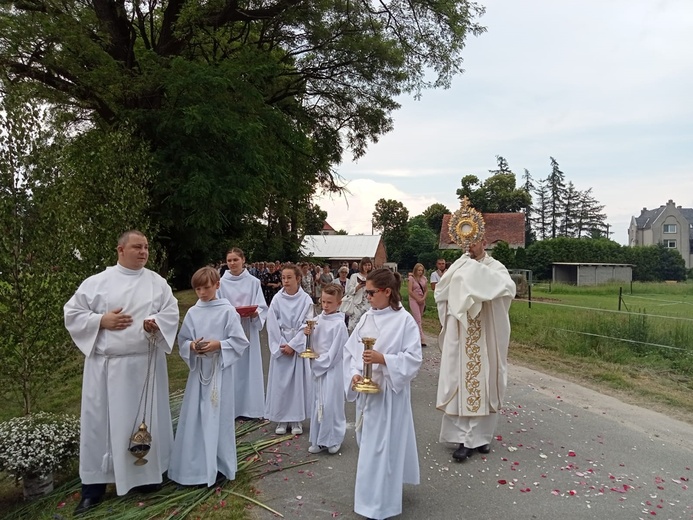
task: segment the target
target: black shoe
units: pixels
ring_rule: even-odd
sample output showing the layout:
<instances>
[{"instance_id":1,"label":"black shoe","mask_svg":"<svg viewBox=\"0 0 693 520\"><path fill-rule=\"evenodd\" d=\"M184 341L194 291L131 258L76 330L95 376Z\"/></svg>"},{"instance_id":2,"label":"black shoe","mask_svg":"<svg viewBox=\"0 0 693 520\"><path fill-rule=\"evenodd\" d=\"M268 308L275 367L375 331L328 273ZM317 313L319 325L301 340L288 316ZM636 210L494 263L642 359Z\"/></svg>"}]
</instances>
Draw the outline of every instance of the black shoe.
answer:
<instances>
[{"instance_id":1,"label":"black shoe","mask_svg":"<svg viewBox=\"0 0 693 520\"><path fill-rule=\"evenodd\" d=\"M490 444L486 444L476 448L476 449L479 453L486 454L490 453L491 451L491 449Z\"/></svg>"},{"instance_id":2,"label":"black shoe","mask_svg":"<svg viewBox=\"0 0 693 520\"><path fill-rule=\"evenodd\" d=\"M460 444L458 448L452 455L453 458L458 461L463 461L473 454L474 450L466 447L465 448L464 444Z\"/></svg>"},{"instance_id":3,"label":"black shoe","mask_svg":"<svg viewBox=\"0 0 693 520\"><path fill-rule=\"evenodd\" d=\"M421 347L423 348L427 347L427 344L425 343L421 343Z\"/></svg>"},{"instance_id":4,"label":"black shoe","mask_svg":"<svg viewBox=\"0 0 693 520\"><path fill-rule=\"evenodd\" d=\"M87 497L89 498L82 498L73 513L73 516L78 516L83 514L97 506L102 500L103 496L95 498Z\"/></svg>"},{"instance_id":5,"label":"black shoe","mask_svg":"<svg viewBox=\"0 0 693 520\"><path fill-rule=\"evenodd\" d=\"M162 482L157 484L150 484L133 487L131 491L138 493L144 493L144 494L157 492L161 490L163 486Z\"/></svg>"}]
</instances>

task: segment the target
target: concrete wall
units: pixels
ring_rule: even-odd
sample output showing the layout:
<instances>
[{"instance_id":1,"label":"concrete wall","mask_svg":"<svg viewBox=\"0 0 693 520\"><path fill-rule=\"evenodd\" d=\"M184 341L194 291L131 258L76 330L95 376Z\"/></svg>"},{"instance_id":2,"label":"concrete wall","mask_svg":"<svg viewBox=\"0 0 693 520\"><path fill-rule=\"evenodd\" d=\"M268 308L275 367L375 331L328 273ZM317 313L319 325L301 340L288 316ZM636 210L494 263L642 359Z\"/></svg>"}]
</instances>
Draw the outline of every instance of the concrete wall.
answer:
<instances>
[{"instance_id":1,"label":"concrete wall","mask_svg":"<svg viewBox=\"0 0 693 520\"><path fill-rule=\"evenodd\" d=\"M632 271L631 267L601 266L578 266L578 277L577 284L581 286L584 285L595 285L615 281L631 282L632 278Z\"/></svg>"}]
</instances>

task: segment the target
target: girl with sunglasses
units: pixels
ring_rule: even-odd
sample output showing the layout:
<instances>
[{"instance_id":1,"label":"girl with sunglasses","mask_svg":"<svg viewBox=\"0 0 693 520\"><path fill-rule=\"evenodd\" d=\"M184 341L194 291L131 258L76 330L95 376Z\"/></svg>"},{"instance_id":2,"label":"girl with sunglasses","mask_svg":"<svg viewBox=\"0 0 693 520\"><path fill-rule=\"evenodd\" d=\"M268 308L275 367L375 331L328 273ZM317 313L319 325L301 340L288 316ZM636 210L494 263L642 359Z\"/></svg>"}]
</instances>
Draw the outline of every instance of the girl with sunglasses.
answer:
<instances>
[{"instance_id":1,"label":"girl with sunglasses","mask_svg":"<svg viewBox=\"0 0 693 520\"><path fill-rule=\"evenodd\" d=\"M356 414L357 420L356 437L359 448L356 479L354 512L371 519L381 519L396 516L402 513L403 484L419 484L419 466L411 402L410 382L416 375L422 363L422 353L417 324L409 313L402 307L400 291L401 281L400 275L382 267L371 272L366 277L364 293L371 307L362 317L345 345L344 363L347 400L356 401ZM372 380L380 387L380 393L359 395L352 387L363 379L363 362L372 363ZM373 350L364 350L360 333L374 324L377 335Z\"/></svg>"}]
</instances>

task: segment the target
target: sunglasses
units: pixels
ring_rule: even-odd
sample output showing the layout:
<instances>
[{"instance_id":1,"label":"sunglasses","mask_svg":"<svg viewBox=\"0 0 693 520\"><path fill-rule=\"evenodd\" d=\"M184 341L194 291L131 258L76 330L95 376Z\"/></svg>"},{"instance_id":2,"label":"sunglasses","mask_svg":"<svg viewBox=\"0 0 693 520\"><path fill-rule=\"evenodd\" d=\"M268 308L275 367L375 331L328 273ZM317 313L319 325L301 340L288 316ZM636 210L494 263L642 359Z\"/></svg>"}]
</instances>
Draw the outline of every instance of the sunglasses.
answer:
<instances>
[{"instance_id":1,"label":"sunglasses","mask_svg":"<svg viewBox=\"0 0 693 520\"><path fill-rule=\"evenodd\" d=\"M367 295L372 297L378 292L385 291L382 289L376 289L372 290L366 290L364 291Z\"/></svg>"}]
</instances>

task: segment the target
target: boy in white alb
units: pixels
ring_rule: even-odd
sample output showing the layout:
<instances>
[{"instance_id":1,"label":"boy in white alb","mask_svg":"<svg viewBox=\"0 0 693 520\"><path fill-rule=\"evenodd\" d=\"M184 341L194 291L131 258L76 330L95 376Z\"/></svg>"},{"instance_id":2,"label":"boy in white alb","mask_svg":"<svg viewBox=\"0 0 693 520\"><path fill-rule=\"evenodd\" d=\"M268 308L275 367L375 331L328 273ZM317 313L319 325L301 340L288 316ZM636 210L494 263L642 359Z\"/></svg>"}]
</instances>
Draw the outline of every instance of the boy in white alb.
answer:
<instances>
[{"instance_id":1,"label":"boy in white alb","mask_svg":"<svg viewBox=\"0 0 693 520\"><path fill-rule=\"evenodd\" d=\"M214 485L220 473L230 480L234 480L237 467L235 432L235 404L233 372L231 367L243 354L249 345L237 311L226 299L215 297L219 286L219 274L214 268L206 267L199 270L193 275L192 283L199 300L186 314L178 338L180 354L190 368L168 473L172 480L183 485Z\"/></svg>"},{"instance_id":2,"label":"boy in white alb","mask_svg":"<svg viewBox=\"0 0 693 520\"><path fill-rule=\"evenodd\" d=\"M315 329L311 332L307 326L304 332L311 337L311 348L320 356L310 361L313 385L313 405L310 430L310 453L317 453L326 449L331 454L339 453L346 431L346 420L344 406L343 360L343 348L349 337L343 313L338 311L343 294L341 286L331 284L323 287L321 297L322 313L318 316Z\"/></svg>"}]
</instances>

